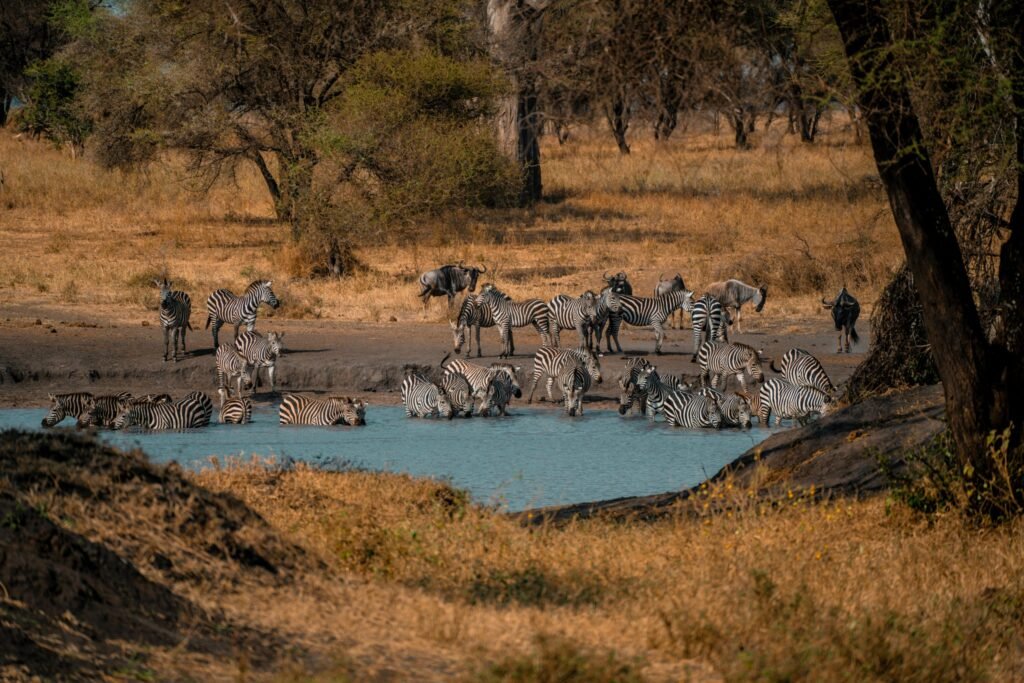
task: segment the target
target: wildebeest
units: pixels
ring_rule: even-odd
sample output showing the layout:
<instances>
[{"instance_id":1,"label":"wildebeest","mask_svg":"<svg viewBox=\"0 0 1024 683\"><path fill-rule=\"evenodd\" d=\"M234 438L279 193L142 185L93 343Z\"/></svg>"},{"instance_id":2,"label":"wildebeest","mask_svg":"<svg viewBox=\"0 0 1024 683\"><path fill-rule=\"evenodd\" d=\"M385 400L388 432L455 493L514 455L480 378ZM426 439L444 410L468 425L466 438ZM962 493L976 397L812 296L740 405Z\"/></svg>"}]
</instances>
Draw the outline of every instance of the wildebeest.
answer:
<instances>
[{"instance_id":1,"label":"wildebeest","mask_svg":"<svg viewBox=\"0 0 1024 683\"><path fill-rule=\"evenodd\" d=\"M837 353L843 353L843 338L845 334L845 352L850 353L850 339L855 344L859 342L859 337L855 328L855 324L860 312L859 302L843 287L837 297L830 302L823 298L822 302L825 308L830 309L836 329L839 333L837 340Z\"/></svg>"},{"instance_id":2,"label":"wildebeest","mask_svg":"<svg viewBox=\"0 0 1024 683\"><path fill-rule=\"evenodd\" d=\"M603 276L603 278L607 285L612 288L612 291L618 294L632 295L633 291L625 273L621 271L614 276L608 276L606 272Z\"/></svg>"},{"instance_id":3,"label":"wildebeest","mask_svg":"<svg viewBox=\"0 0 1024 683\"><path fill-rule=\"evenodd\" d=\"M659 281L654 290L654 296L655 298L674 291L682 291L686 290L686 286L681 274L677 273L674 278L666 280L659 274ZM681 329L684 317L682 309L674 309L670 318L674 321L678 311L678 323L674 324L676 329Z\"/></svg>"},{"instance_id":4,"label":"wildebeest","mask_svg":"<svg viewBox=\"0 0 1024 683\"><path fill-rule=\"evenodd\" d=\"M466 267L461 260L458 264L449 264L422 274L419 279L421 290L418 296L422 297L425 317L430 297L446 295L448 299L449 310L456 294L466 289L470 292L475 291L476 286L479 275L487 272L486 266Z\"/></svg>"},{"instance_id":5,"label":"wildebeest","mask_svg":"<svg viewBox=\"0 0 1024 683\"><path fill-rule=\"evenodd\" d=\"M735 321L737 328L736 332L743 332L740 328L740 312L741 306L749 301L753 302L755 306L755 312L761 312L765 304L767 293L767 287L762 285L756 286L750 286L734 278L723 282L716 282L707 286L706 291L719 300L726 314L730 308L735 309L736 313Z\"/></svg>"}]
</instances>

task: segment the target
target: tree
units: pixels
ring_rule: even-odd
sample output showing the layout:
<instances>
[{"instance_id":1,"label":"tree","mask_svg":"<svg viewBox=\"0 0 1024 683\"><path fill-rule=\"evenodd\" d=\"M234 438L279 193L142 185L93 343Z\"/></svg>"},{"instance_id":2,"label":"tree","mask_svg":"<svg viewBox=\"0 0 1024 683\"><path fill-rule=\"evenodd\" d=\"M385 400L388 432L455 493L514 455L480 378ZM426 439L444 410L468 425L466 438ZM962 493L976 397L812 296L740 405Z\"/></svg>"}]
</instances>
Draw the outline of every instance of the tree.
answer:
<instances>
[{"instance_id":1,"label":"tree","mask_svg":"<svg viewBox=\"0 0 1024 683\"><path fill-rule=\"evenodd\" d=\"M1009 236L1001 246L999 261L999 326L991 341L983 330L961 248L942 197L905 73L896 57L897 51L881 0L827 0L841 36L878 167L918 290L922 295L924 325L944 386L947 422L966 479L973 488L972 505L980 512L998 516L1014 505L1018 511L1024 503L1022 429L1024 422L1024 109L1024 26L1020 11L1006 10L999 18L999 37L1010 82L1016 134L1015 168L1018 196L1008 224ZM1005 470L987 454L989 434L1009 430L1008 463ZM1006 495L1002 502L980 493L985 489L1004 482Z\"/></svg>"}]
</instances>

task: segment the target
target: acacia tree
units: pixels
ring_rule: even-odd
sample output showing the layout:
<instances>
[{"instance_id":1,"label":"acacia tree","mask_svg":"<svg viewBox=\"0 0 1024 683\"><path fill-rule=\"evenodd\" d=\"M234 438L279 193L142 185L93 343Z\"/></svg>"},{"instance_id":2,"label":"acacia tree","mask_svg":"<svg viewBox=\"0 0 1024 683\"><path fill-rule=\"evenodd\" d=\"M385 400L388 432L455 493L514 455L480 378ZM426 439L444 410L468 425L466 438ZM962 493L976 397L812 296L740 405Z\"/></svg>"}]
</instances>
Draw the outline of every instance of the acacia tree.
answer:
<instances>
[{"instance_id":1,"label":"acacia tree","mask_svg":"<svg viewBox=\"0 0 1024 683\"><path fill-rule=\"evenodd\" d=\"M1024 437L1024 214L1024 21L1021 12L1006 8L992 24L1000 29L994 38L1011 85L1009 96L1015 124L1015 171L1018 196L1007 225L1009 235L1000 247L999 264L998 324L991 338L984 331L959 242L940 190L905 71L896 59L897 50L881 0L827 0L840 32L879 171L922 302L923 323L944 385L947 422L975 510L994 516L1024 506ZM1000 464L988 456L990 434L1009 430L1008 462ZM981 492L997 485L1004 491L1002 501Z\"/></svg>"}]
</instances>

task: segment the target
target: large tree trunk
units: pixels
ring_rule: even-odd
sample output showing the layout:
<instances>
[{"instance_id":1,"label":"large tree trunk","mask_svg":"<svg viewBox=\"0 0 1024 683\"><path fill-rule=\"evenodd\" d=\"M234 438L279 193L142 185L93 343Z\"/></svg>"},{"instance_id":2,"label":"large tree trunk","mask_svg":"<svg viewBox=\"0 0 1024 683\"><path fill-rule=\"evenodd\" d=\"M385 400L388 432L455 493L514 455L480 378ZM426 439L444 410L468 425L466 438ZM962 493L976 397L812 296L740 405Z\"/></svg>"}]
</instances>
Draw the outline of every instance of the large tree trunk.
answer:
<instances>
[{"instance_id":1,"label":"large tree trunk","mask_svg":"<svg viewBox=\"0 0 1024 683\"><path fill-rule=\"evenodd\" d=\"M0 127L4 127L7 122L10 109L13 102L13 97L5 88L0 88Z\"/></svg>"},{"instance_id":2,"label":"large tree trunk","mask_svg":"<svg viewBox=\"0 0 1024 683\"><path fill-rule=\"evenodd\" d=\"M984 442L990 432L1016 425L1012 443L1019 444L1024 407L1021 384L1012 380L1021 376L1021 355L1011 358L990 347L981 326L960 248L938 187L908 89L893 55L891 38L880 0L827 0L839 28L878 167L918 291L922 293L924 326L943 382L949 430L970 486L994 480L993 465ZM1007 253L1005 246L1001 269L1013 268L1019 274L1024 263L1020 252ZM986 502L976 498L974 503L982 508ZM1023 488L1016 482L1018 497Z\"/></svg>"},{"instance_id":3,"label":"large tree trunk","mask_svg":"<svg viewBox=\"0 0 1024 683\"><path fill-rule=\"evenodd\" d=\"M620 154L626 155L630 154L630 148L626 139L626 135L629 125L629 118L628 111L623 99L617 98L606 107L606 117L609 123L614 138L617 144Z\"/></svg>"}]
</instances>

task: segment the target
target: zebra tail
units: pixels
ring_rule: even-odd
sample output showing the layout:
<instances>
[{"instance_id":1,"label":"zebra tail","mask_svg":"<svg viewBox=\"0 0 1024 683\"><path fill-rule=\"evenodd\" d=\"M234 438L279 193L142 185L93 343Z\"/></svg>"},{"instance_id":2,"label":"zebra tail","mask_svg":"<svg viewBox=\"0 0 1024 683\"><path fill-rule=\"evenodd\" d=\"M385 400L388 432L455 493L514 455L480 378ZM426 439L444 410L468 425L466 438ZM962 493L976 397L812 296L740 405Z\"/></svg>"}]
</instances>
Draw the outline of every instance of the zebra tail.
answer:
<instances>
[{"instance_id":1,"label":"zebra tail","mask_svg":"<svg viewBox=\"0 0 1024 683\"><path fill-rule=\"evenodd\" d=\"M443 370L445 369L446 365L445 365L451 355L451 352L447 352L441 360L439 364L440 368Z\"/></svg>"},{"instance_id":2,"label":"zebra tail","mask_svg":"<svg viewBox=\"0 0 1024 683\"><path fill-rule=\"evenodd\" d=\"M770 367L773 372L781 374L782 372L781 370L777 368L775 363L775 359L773 358L770 362Z\"/></svg>"},{"instance_id":3,"label":"zebra tail","mask_svg":"<svg viewBox=\"0 0 1024 683\"><path fill-rule=\"evenodd\" d=\"M208 329L212 321L212 316L208 314L208 315L204 329Z\"/></svg>"}]
</instances>

